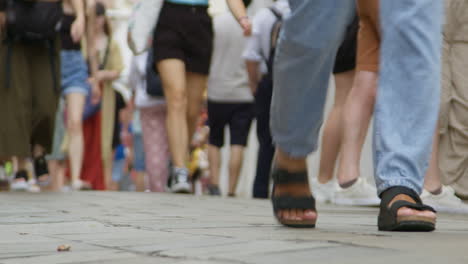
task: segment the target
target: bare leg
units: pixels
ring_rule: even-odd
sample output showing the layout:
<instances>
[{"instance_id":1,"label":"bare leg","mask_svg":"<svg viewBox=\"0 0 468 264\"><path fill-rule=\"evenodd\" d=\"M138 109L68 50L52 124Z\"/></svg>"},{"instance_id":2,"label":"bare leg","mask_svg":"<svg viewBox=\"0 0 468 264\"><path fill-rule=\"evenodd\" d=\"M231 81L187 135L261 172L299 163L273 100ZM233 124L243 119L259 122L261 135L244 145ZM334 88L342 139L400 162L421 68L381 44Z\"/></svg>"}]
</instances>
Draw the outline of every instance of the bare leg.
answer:
<instances>
[{"instance_id":1,"label":"bare leg","mask_svg":"<svg viewBox=\"0 0 468 264\"><path fill-rule=\"evenodd\" d=\"M67 95L66 99L67 105L67 129L69 136L69 144L68 153L70 162L71 178L72 184L80 181L81 170L83 164L84 142L83 130L82 121L85 102L85 95L77 93L74 93Z\"/></svg>"},{"instance_id":2,"label":"bare leg","mask_svg":"<svg viewBox=\"0 0 468 264\"><path fill-rule=\"evenodd\" d=\"M341 184L353 181L360 176L360 162L362 149L367 133L369 125L373 112L377 87L378 74L374 72L361 71L356 74L354 85L345 103L343 116L344 132L342 142L342 146L338 174L338 180Z\"/></svg>"},{"instance_id":3,"label":"bare leg","mask_svg":"<svg viewBox=\"0 0 468 264\"><path fill-rule=\"evenodd\" d=\"M437 128L434 136L433 143L433 148L431 156L431 158L428 170L426 174L425 179L424 189L432 193L439 191L442 187L440 172L438 164L439 146L439 136Z\"/></svg>"},{"instance_id":4,"label":"bare leg","mask_svg":"<svg viewBox=\"0 0 468 264\"><path fill-rule=\"evenodd\" d=\"M188 101L187 110L188 130L189 142L190 142L195 132L200 116L203 100L204 92L206 88L207 84L207 76L205 75L195 73L187 72L186 78L187 92L187 97Z\"/></svg>"},{"instance_id":5,"label":"bare leg","mask_svg":"<svg viewBox=\"0 0 468 264\"><path fill-rule=\"evenodd\" d=\"M113 154L108 157L107 160L103 161L104 177L104 181L106 186L106 190L112 191L116 189L115 184L112 180L112 173L113 163L114 151Z\"/></svg>"},{"instance_id":6,"label":"bare leg","mask_svg":"<svg viewBox=\"0 0 468 264\"><path fill-rule=\"evenodd\" d=\"M167 126L169 141L169 146L172 158L172 161L175 167L184 168L188 157L188 143L189 135L187 121L187 95L186 82L185 65L181 60L175 59L167 59L158 63L157 67L162 80L168 111Z\"/></svg>"},{"instance_id":7,"label":"bare leg","mask_svg":"<svg viewBox=\"0 0 468 264\"><path fill-rule=\"evenodd\" d=\"M348 71L348 72L337 74L335 76L335 98L333 107L328 117L323 131L322 142L322 147L320 161L320 166L318 178L319 183L326 183L333 178L337 159L340 151L343 127L343 121L342 117L343 113L343 109L348 95L353 85L354 77L354 71Z\"/></svg>"},{"instance_id":8,"label":"bare leg","mask_svg":"<svg viewBox=\"0 0 468 264\"><path fill-rule=\"evenodd\" d=\"M48 160L49 173L51 177L51 190L54 191L61 191L65 184L65 168L63 162L58 160L50 160L49 162Z\"/></svg>"},{"instance_id":9,"label":"bare leg","mask_svg":"<svg viewBox=\"0 0 468 264\"><path fill-rule=\"evenodd\" d=\"M210 181L210 183L213 185L219 186L219 177L221 162L221 155L220 148L217 147L209 144L208 149L208 155L210 167L209 165Z\"/></svg>"},{"instance_id":10,"label":"bare leg","mask_svg":"<svg viewBox=\"0 0 468 264\"><path fill-rule=\"evenodd\" d=\"M146 190L145 185L145 179L146 173L144 172L137 172L136 177L135 185L137 193L138 192L144 192Z\"/></svg>"},{"instance_id":11,"label":"bare leg","mask_svg":"<svg viewBox=\"0 0 468 264\"><path fill-rule=\"evenodd\" d=\"M229 171L229 195L234 196L237 188L238 178L239 180L240 173L242 166L244 154L244 146L236 145L232 145L231 148L230 152Z\"/></svg>"}]
</instances>

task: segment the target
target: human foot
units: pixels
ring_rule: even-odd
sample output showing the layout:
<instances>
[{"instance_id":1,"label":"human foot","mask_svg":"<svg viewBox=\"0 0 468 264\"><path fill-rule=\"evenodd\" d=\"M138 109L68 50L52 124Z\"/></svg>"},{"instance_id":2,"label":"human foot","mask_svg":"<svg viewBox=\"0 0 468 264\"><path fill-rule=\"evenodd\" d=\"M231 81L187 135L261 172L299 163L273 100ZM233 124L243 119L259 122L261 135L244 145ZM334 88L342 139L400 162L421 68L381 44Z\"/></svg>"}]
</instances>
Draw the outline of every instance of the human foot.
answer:
<instances>
[{"instance_id":1,"label":"human foot","mask_svg":"<svg viewBox=\"0 0 468 264\"><path fill-rule=\"evenodd\" d=\"M397 186L388 189L382 193L382 201L380 207L380 211L378 223L379 230L384 231L432 231L435 229L436 217L436 211L431 207L423 204L418 194L411 189L401 186Z\"/></svg>"},{"instance_id":2,"label":"human foot","mask_svg":"<svg viewBox=\"0 0 468 264\"><path fill-rule=\"evenodd\" d=\"M74 191L91 190L92 188L91 184L88 183L81 180L76 180L71 183L71 189Z\"/></svg>"},{"instance_id":3,"label":"human foot","mask_svg":"<svg viewBox=\"0 0 468 264\"><path fill-rule=\"evenodd\" d=\"M285 170L275 169L273 172L273 176L275 184L272 197L275 216L280 223L286 226L293 227L314 227L318 216L315 207L315 200L310 191L308 181L307 172L298 172L292 173Z\"/></svg>"},{"instance_id":4,"label":"human foot","mask_svg":"<svg viewBox=\"0 0 468 264\"><path fill-rule=\"evenodd\" d=\"M434 194L428 191L424 190L422 194L421 193L421 198L423 202L435 208L438 212L451 213L468 214L468 204L465 204L461 199L456 196L453 188L449 186L442 186L440 193Z\"/></svg>"},{"instance_id":5,"label":"human foot","mask_svg":"<svg viewBox=\"0 0 468 264\"><path fill-rule=\"evenodd\" d=\"M426 210L422 211L414 209L407 207L403 207L399 209L398 208L397 215L399 217L420 218L425 218L435 223L436 217L436 213L430 210ZM400 201L406 201L410 203L417 203L414 199L409 196L404 194L402 194L395 196L395 198L390 202L389 207L391 207L395 202Z\"/></svg>"},{"instance_id":6,"label":"human foot","mask_svg":"<svg viewBox=\"0 0 468 264\"><path fill-rule=\"evenodd\" d=\"M377 191L375 187L370 184L363 178L358 178L349 186L344 187L340 186L334 194L334 198L333 200L335 204L342 205L372 206L377 206L380 204L380 200L377 195Z\"/></svg>"}]
</instances>

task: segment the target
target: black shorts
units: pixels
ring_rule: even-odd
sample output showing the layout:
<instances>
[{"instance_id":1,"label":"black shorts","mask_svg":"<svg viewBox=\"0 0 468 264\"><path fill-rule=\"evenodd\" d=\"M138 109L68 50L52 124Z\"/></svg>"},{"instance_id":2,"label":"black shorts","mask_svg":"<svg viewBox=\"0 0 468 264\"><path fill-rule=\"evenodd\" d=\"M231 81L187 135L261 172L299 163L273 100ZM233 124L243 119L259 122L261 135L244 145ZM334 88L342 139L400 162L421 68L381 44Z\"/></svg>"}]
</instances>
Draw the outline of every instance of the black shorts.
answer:
<instances>
[{"instance_id":1,"label":"black shorts","mask_svg":"<svg viewBox=\"0 0 468 264\"><path fill-rule=\"evenodd\" d=\"M235 145L246 146L249 133L254 114L253 103L217 103L208 101L208 121L210 130L209 143L214 146L221 147L224 145L224 130L227 124L230 130L230 144Z\"/></svg>"},{"instance_id":2,"label":"black shorts","mask_svg":"<svg viewBox=\"0 0 468 264\"><path fill-rule=\"evenodd\" d=\"M153 44L155 55L155 61L158 62L167 59L179 59L185 62L186 71L206 75L210 72L209 71L213 47L213 29L212 20L207 11L207 7L203 6L192 6L165 2L161 11L159 19L154 34Z\"/></svg>"},{"instance_id":3,"label":"black shorts","mask_svg":"<svg viewBox=\"0 0 468 264\"><path fill-rule=\"evenodd\" d=\"M359 20L356 15L351 24L347 28L344 39L337 53L334 67L333 72L335 74L343 73L352 70L356 69L357 49L357 37L359 26Z\"/></svg>"}]
</instances>

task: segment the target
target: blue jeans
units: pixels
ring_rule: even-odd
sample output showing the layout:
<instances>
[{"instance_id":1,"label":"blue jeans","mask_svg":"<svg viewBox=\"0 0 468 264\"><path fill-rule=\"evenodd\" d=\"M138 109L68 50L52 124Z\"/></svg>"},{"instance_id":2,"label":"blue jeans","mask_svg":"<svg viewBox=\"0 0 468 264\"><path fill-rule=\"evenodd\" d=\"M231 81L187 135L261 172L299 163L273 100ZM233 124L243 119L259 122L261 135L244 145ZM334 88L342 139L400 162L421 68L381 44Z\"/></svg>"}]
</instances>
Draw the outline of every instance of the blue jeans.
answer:
<instances>
[{"instance_id":1,"label":"blue jeans","mask_svg":"<svg viewBox=\"0 0 468 264\"><path fill-rule=\"evenodd\" d=\"M374 142L374 163L376 183L379 193L393 186L404 186L421 193L430 155L432 138L435 130L438 108L440 79L441 30L443 15L443 0L381 0L382 39L380 76L375 113ZM275 60L274 84L271 119L272 134L277 147L292 157L303 158L317 149L319 131L323 121L323 111L330 77L336 53L344 35L345 29L356 12L354 1L332 0L290 0L291 16L285 20Z\"/></svg>"}]
</instances>

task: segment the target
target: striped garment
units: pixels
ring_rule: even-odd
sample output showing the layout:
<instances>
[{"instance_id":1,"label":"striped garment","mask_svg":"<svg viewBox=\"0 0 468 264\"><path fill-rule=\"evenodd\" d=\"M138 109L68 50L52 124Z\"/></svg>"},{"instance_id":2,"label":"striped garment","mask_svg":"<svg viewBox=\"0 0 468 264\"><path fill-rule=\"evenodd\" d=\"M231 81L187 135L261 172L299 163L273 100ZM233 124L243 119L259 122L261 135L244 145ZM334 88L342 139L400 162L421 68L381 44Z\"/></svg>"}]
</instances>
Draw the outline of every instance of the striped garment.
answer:
<instances>
[{"instance_id":1,"label":"striped garment","mask_svg":"<svg viewBox=\"0 0 468 264\"><path fill-rule=\"evenodd\" d=\"M208 6L208 0L166 0L166 2L177 4L192 5L199 5Z\"/></svg>"}]
</instances>

